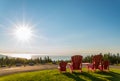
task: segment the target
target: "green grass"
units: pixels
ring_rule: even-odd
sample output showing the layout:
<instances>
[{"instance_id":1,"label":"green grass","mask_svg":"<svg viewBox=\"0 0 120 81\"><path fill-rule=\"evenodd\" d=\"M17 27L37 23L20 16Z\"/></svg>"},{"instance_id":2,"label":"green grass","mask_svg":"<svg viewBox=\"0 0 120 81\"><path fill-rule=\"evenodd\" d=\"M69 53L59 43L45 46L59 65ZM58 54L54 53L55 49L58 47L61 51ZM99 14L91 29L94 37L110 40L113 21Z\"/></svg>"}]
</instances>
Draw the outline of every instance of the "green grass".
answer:
<instances>
[{"instance_id":1,"label":"green grass","mask_svg":"<svg viewBox=\"0 0 120 81\"><path fill-rule=\"evenodd\" d=\"M45 70L33 72L29 72L21 73L14 74L3 76L0 77L0 81L120 81L120 70L118 69L110 69L110 72L99 72L101 71L93 72L86 72L88 71L84 68L83 67L83 71L84 72L80 73L77 71L71 74L70 72L69 74L69 71L65 73L58 73L60 72L56 69L52 70Z\"/></svg>"}]
</instances>

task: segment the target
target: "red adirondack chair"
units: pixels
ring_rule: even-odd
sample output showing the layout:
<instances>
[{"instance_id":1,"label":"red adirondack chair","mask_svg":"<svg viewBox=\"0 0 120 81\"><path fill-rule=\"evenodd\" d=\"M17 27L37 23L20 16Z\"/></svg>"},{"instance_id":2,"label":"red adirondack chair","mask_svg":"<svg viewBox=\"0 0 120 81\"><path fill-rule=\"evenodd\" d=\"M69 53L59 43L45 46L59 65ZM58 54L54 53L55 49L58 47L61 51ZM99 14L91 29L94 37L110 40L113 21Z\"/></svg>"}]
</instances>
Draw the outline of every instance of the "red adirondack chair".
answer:
<instances>
[{"instance_id":1,"label":"red adirondack chair","mask_svg":"<svg viewBox=\"0 0 120 81\"><path fill-rule=\"evenodd\" d=\"M70 65L69 63L70 71L72 74L73 70L80 70L81 73L82 71L82 56L80 55L74 55L76 56L72 56L71 59L72 63Z\"/></svg>"},{"instance_id":2,"label":"red adirondack chair","mask_svg":"<svg viewBox=\"0 0 120 81\"><path fill-rule=\"evenodd\" d=\"M88 68L88 72L90 70L95 71L97 70L95 69L104 70L102 68L100 69L100 67L99 67L102 63L102 55L100 54L101 55L97 55L93 56L92 60L92 64L88 64L87 66Z\"/></svg>"},{"instance_id":3,"label":"red adirondack chair","mask_svg":"<svg viewBox=\"0 0 120 81\"><path fill-rule=\"evenodd\" d=\"M62 60L59 64L59 67L58 68L60 72L66 72L66 70L67 62L63 61Z\"/></svg>"},{"instance_id":4,"label":"red adirondack chair","mask_svg":"<svg viewBox=\"0 0 120 81\"><path fill-rule=\"evenodd\" d=\"M107 60L103 60L101 66L99 68L100 70L105 71L109 71L109 61Z\"/></svg>"}]
</instances>

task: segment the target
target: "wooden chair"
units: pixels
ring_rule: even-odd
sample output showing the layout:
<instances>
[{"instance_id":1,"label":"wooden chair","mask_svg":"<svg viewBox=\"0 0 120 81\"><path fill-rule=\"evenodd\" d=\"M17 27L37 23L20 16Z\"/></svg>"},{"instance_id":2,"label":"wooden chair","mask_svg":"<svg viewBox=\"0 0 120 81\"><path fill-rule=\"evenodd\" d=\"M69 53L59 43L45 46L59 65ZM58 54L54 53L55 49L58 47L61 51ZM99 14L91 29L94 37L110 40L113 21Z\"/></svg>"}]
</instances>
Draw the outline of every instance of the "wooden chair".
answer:
<instances>
[{"instance_id":1,"label":"wooden chair","mask_svg":"<svg viewBox=\"0 0 120 81\"><path fill-rule=\"evenodd\" d=\"M70 65L69 63L70 71L72 74L73 70L80 70L81 73L82 71L82 56L80 55L74 55L76 56L72 56L71 59L72 63Z\"/></svg>"},{"instance_id":2,"label":"wooden chair","mask_svg":"<svg viewBox=\"0 0 120 81\"><path fill-rule=\"evenodd\" d=\"M60 74L62 72L66 72L66 70L67 62L63 61L62 60L59 64L58 70L59 68Z\"/></svg>"},{"instance_id":3,"label":"wooden chair","mask_svg":"<svg viewBox=\"0 0 120 81\"><path fill-rule=\"evenodd\" d=\"M101 67L99 67L102 63L102 55L96 55L94 56L93 56L92 60L92 64L88 64L87 66L88 68L88 72L89 70L96 71L96 69L102 70L104 70L99 68Z\"/></svg>"},{"instance_id":4,"label":"wooden chair","mask_svg":"<svg viewBox=\"0 0 120 81\"><path fill-rule=\"evenodd\" d=\"M107 60L103 60L101 66L99 68L100 70L105 71L109 71L109 61Z\"/></svg>"}]
</instances>

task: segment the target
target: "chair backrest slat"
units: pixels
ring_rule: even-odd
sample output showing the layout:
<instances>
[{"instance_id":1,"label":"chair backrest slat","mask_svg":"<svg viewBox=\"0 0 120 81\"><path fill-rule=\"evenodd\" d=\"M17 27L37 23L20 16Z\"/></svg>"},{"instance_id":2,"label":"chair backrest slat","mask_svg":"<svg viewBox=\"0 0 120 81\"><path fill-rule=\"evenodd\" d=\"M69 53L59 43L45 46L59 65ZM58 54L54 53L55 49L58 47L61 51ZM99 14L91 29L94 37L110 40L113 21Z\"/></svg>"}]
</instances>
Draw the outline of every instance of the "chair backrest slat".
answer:
<instances>
[{"instance_id":1,"label":"chair backrest slat","mask_svg":"<svg viewBox=\"0 0 120 81\"><path fill-rule=\"evenodd\" d=\"M59 64L61 72L62 71L66 71L66 68L67 62L63 61L62 60Z\"/></svg>"},{"instance_id":2,"label":"chair backrest slat","mask_svg":"<svg viewBox=\"0 0 120 81\"><path fill-rule=\"evenodd\" d=\"M95 57L94 55L92 59L93 67L94 68L98 69L100 64L101 64L102 60L102 55L95 55Z\"/></svg>"},{"instance_id":3,"label":"chair backrest slat","mask_svg":"<svg viewBox=\"0 0 120 81\"><path fill-rule=\"evenodd\" d=\"M82 62L82 56L80 55L74 55L76 56L72 56L71 58L73 66L73 69L80 69L81 66L80 65Z\"/></svg>"},{"instance_id":4,"label":"chair backrest slat","mask_svg":"<svg viewBox=\"0 0 120 81\"><path fill-rule=\"evenodd\" d=\"M103 62L103 68L106 69L109 67L109 62L110 61L106 60L104 61Z\"/></svg>"}]
</instances>

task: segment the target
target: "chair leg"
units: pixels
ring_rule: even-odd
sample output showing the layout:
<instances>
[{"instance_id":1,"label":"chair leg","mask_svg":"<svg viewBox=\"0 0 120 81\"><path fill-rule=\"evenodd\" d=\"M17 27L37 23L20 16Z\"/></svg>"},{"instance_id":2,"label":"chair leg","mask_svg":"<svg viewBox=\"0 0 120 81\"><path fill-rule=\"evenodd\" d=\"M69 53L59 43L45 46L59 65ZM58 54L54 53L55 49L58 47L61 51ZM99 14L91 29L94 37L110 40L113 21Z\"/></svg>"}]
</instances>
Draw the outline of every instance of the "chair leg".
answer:
<instances>
[{"instance_id":1,"label":"chair leg","mask_svg":"<svg viewBox=\"0 0 120 81\"><path fill-rule=\"evenodd\" d=\"M88 65L87 67L88 71L88 73L90 69Z\"/></svg>"},{"instance_id":2,"label":"chair leg","mask_svg":"<svg viewBox=\"0 0 120 81\"><path fill-rule=\"evenodd\" d=\"M71 65L70 67L70 73L74 72L73 71L73 67Z\"/></svg>"},{"instance_id":3,"label":"chair leg","mask_svg":"<svg viewBox=\"0 0 120 81\"><path fill-rule=\"evenodd\" d=\"M88 71L89 73L89 69L88 67Z\"/></svg>"},{"instance_id":4,"label":"chair leg","mask_svg":"<svg viewBox=\"0 0 120 81\"><path fill-rule=\"evenodd\" d=\"M80 70L80 73L82 73L82 70Z\"/></svg>"},{"instance_id":5,"label":"chair leg","mask_svg":"<svg viewBox=\"0 0 120 81\"><path fill-rule=\"evenodd\" d=\"M71 71L70 69L70 73L73 73L72 69Z\"/></svg>"}]
</instances>

